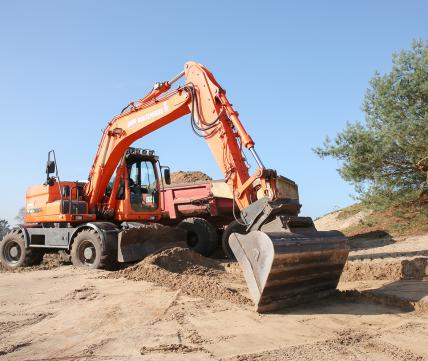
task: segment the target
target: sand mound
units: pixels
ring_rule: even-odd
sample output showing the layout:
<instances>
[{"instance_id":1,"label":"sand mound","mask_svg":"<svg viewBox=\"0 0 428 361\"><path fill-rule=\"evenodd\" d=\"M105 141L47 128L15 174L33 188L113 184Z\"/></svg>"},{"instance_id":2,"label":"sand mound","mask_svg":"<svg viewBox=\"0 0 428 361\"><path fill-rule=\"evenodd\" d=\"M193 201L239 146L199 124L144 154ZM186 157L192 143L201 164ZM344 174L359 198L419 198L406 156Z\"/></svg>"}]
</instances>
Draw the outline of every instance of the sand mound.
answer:
<instances>
[{"instance_id":1,"label":"sand mound","mask_svg":"<svg viewBox=\"0 0 428 361\"><path fill-rule=\"evenodd\" d=\"M0 264L0 272L12 272L10 273L16 272L18 273L23 272L41 270L49 270L55 268L60 267L63 262L60 257L58 253L47 253L49 254L45 254L42 262L40 265L29 267L25 267L19 268L15 270L8 270L3 267L1 263Z\"/></svg>"},{"instance_id":2,"label":"sand mound","mask_svg":"<svg viewBox=\"0 0 428 361\"><path fill-rule=\"evenodd\" d=\"M171 183L174 184L193 183L199 181L208 181L213 179L206 174L202 172L198 171L177 171L179 172L175 172L171 173Z\"/></svg>"},{"instance_id":3,"label":"sand mound","mask_svg":"<svg viewBox=\"0 0 428 361\"><path fill-rule=\"evenodd\" d=\"M109 274L107 278L118 278L123 277L127 279L138 281L149 281L176 290L180 290L185 294L192 296L201 297L208 300L225 300L239 304L251 304L250 299L241 293L243 287L245 290L245 283L239 282L236 275L226 272L221 263L215 260L206 258L186 248L174 247L149 256L139 263L135 265L119 271Z\"/></svg>"},{"instance_id":4,"label":"sand mound","mask_svg":"<svg viewBox=\"0 0 428 361\"><path fill-rule=\"evenodd\" d=\"M187 275L197 274L203 276L213 276L220 275L224 269L219 262L213 259L207 258L189 249L176 247L164 250L165 251L153 255L146 259L149 262L172 273L189 274Z\"/></svg>"},{"instance_id":5,"label":"sand mound","mask_svg":"<svg viewBox=\"0 0 428 361\"><path fill-rule=\"evenodd\" d=\"M428 264L428 257L416 257L414 258L390 258L375 260L351 261L346 263L341 277L341 281L383 280L388 280L392 281L403 280L422 280L425 276L426 271Z\"/></svg>"},{"instance_id":6,"label":"sand mound","mask_svg":"<svg viewBox=\"0 0 428 361\"><path fill-rule=\"evenodd\" d=\"M315 225L318 230L343 230L359 223L373 212L369 210L362 210L348 217L342 218L340 216L343 211L339 210L327 214L324 216L314 221Z\"/></svg>"}]
</instances>

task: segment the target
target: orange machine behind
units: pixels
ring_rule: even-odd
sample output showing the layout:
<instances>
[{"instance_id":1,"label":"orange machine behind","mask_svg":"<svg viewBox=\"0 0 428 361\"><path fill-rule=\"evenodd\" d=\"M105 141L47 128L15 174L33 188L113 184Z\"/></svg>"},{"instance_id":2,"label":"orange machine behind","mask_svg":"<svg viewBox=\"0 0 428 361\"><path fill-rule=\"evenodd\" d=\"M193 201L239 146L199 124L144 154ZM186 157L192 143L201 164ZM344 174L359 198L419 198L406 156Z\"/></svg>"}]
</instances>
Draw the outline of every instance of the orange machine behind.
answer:
<instances>
[{"instance_id":1,"label":"orange machine behind","mask_svg":"<svg viewBox=\"0 0 428 361\"><path fill-rule=\"evenodd\" d=\"M72 190L77 190L76 186L76 182L55 182L51 187L48 184L36 185L29 187L26 194L26 206L25 223L52 222L78 222L95 220L96 216L95 214L88 214L87 209L84 205L83 194L80 195L78 200L70 201L71 195L66 197L62 197L59 188L68 187ZM70 203L76 207L77 201L81 208L76 208L77 211L86 210L83 212L77 212L73 213L67 212L65 208L70 207ZM76 191L72 192L76 195Z\"/></svg>"}]
</instances>

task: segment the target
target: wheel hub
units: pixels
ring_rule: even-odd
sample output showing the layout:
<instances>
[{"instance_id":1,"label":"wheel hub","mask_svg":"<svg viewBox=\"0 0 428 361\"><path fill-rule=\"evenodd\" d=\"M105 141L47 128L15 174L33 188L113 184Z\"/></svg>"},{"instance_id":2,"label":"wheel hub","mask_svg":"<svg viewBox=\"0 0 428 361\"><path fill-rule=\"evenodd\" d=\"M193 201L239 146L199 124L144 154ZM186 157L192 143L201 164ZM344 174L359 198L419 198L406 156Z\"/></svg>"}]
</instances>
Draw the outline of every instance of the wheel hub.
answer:
<instances>
[{"instance_id":1,"label":"wheel hub","mask_svg":"<svg viewBox=\"0 0 428 361\"><path fill-rule=\"evenodd\" d=\"M19 247L13 246L11 247L9 252L11 257L15 258L17 257L19 252L18 248Z\"/></svg>"},{"instance_id":2,"label":"wheel hub","mask_svg":"<svg viewBox=\"0 0 428 361\"><path fill-rule=\"evenodd\" d=\"M90 260L93 258L94 252L92 248L93 247L86 247L84 250L84 256L85 260L89 261Z\"/></svg>"},{"instance_id":3,"label":"wheel hub","mask_svg":"<svg viewBox=\"0 0 428 361\"><path fill-rule=\"evenodd\" d=\"M20 246L17 242L13 240L10 240L6 242L6 243L3 250L3 256L5 261L10 264L15 264L20 260L22 253L22 251Z\"/></svg>"}]
</instances>

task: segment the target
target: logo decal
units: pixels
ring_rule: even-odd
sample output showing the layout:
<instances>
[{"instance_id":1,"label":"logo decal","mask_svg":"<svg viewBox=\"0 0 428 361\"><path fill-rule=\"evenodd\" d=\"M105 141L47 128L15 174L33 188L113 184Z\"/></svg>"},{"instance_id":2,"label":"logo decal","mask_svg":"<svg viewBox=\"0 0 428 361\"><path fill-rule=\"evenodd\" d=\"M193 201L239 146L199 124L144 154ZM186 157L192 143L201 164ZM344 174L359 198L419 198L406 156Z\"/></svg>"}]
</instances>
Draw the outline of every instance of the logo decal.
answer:
<instances>
[{"instance_id":1,"label":"logo decal","mask_svg":"<svg viewBox=\"0 0 428 361\"><path fill-rule=\"evenodd\" d=\"M169 108L167 103L165 101L161 107L148 113L134 119L129 120L128 123L128 128L132 128L133 127L137 124L150 120L156 117L158 117L164 114L169 111Z\"/></svg>"}]
</instances>

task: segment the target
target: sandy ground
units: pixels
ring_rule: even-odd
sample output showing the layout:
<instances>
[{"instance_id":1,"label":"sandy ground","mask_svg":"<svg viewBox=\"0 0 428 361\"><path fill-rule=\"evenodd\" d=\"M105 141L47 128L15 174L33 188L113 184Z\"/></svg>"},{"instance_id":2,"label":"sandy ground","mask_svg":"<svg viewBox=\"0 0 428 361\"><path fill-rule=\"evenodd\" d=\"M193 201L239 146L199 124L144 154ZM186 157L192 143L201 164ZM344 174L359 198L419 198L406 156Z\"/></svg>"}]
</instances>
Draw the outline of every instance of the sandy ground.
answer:
<instances>
[{"instance_id":1,"label":"sandy ground","mask_svg":"<svg viewBox=\"0 0 428 361\"><path fill-rule=\"evenodd\" d=\"M425 274L421 277L403 277L402 273L384 272L396 252L402 260L407 252L422 259L427 247L427 237L408 242L376 241L371 253L373 260L367 261L368 249L364 240L353 242L351 256L339 286L341 291L327 299L318 302L263 315L256 314L240 288L238 267L222 263L222 269L213 261L205 261L198 255L188 258L185 251L173 252L173 259L163 256L148 258L145 262L114 272L77 269L71 266L59 265L49 256L45 264L30 271L0 274L0 360L330 360L428 360L428 281ZM351 264L378 262L387 262L362 273Z\"/></svg>"},{"instance_id":2,"label":"sandy ground","mask_svg":"<svg viewBox=\"0 0 428 361\"><path fill-rule=\"evenodd\" d=\"M256 315L251 306L192 297L148 282L103 278L107 272L75 269L71 266L63 266L55 269L20 273L1 273L0 278L0 359L17 360L178 360L215 360L219 359L246 360L298 359L305 360L421 360L428 359L428 316L424 309L412 310L411 302L395 304L386 298L360 297L343 293L320 302L267 315ZM419 299L428 294L427 284L422 281L402 281L391 283L376 282L342 284L340 288L380 289L394 286L399 289L390 293L397 295L406 288L416 290L415 283L419 286Z\"/></svg>"},{"instance_id":3,"label":"sandy ground","mask_svg":"<svg viewBox=\"0 0 428 361\"><path fill-rule=\"evenodd\" d=\"M10 273L0 269L0 360L263 360L315 360L319 361L360 360L428 360L428 235L397 240L387 236L367 236L351 238L351 251L339 284L339 290L329 298L263 315L254 312L238 264L208 259L180 247L147 257L143 262L114 272L80 269L61 264L55 255L46 255L42 265ZM330 227L327 219L325 226Z\"/></svg>"}]
</instances>

